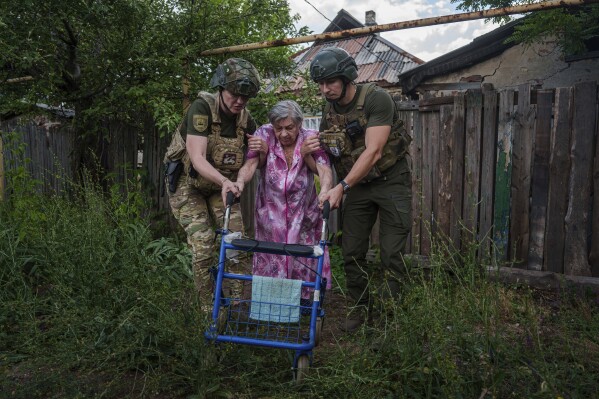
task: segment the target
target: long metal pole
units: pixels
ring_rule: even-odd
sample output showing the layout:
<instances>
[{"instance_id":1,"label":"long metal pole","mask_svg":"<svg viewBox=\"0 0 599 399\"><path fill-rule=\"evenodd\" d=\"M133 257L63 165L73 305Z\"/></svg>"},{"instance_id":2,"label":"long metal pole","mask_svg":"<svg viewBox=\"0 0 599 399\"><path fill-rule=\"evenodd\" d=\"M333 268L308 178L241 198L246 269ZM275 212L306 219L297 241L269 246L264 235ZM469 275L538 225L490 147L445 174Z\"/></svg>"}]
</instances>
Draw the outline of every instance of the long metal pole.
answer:
<instances>
[{"instance_id":1,"label":"long metal pole","mask_svg":"<svg viewBox=\"0 0 599 399\"><path fill-rule=\"evenodd\" d=\"M351 29L327 33L317 34L271 41L266 41L220 48L206 50L200 53L200 56L205 56L252 50L256 49L274 47L310 42L318 40L328 41L355 36L374 33L405 29L451 23L516 14L521 14L533 11L545 10L568 6L575 6L599 3L599 0L553 0L543 2L499 8L434 17L413 20Z\"/></svg>"},{"instance_id":2,"label":"long metal pole","mask_svg":"<svg viewBox=\"0 0 599 399\"><path fill-rule=\"evenodd\" d=\"M31 80L35 79L31 76L25 76L23 77L8 79L3 83L17 83ZM0 84L2 83L1 81Z\"/></svg>"}]
</instances>

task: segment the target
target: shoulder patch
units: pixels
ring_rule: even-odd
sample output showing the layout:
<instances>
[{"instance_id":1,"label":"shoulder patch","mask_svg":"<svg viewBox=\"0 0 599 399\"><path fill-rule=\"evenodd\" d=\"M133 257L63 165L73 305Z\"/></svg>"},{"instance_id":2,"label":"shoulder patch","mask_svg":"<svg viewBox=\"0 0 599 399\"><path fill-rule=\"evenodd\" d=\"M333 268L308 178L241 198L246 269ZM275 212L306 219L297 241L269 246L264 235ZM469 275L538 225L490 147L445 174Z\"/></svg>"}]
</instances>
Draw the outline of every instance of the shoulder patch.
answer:
<instances>
[{"instance_id":1,"label":"shoulder patch","mask_svg":"<svg viewBox=\"0 0 599 399\"><path fill-rule=\"evenodd\" d=\"M193 126L195 130L201 133L205 131L207 129L208 125L208 117L207 115L195 114L197 115L193 115Z\"/></svg>"}]
</instances>

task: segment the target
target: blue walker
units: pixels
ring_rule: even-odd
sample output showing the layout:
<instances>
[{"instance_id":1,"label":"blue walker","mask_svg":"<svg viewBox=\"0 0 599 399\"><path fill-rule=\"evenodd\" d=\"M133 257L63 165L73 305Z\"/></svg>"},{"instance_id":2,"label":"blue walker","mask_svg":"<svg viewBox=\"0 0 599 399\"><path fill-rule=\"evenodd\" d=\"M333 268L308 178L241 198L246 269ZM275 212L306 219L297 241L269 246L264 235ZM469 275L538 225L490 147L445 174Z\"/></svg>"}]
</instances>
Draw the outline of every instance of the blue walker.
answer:
<instances>
[{"instance_id":1,"label":"blue walker","mask_svg":"<svg viewBox=\"0 0 599 399\"><path fill-rule=\"evenodd\" d=\"M326 240L330 205L326 201L322 213L321 241L313 246L308 245L280 243L241 238L227 239L230 210L234 200L233 194L228 192L223 228L216 232L221 235L221 241L218 265L211 271L215 284L211 322L204 336L210 341L217 343L231 343L294 350L293 371L294 381L299 382L303 380L312 361L312 349L319 344L325 313L322 307L325 295L326 281L322 276L325 249L328 244ZM292 256L298 258L318 258L316 270L311 269L315 276L315 281L288 280L230 273L226 271L227 250L265 253ZM225 279L240 280L242 284L249 282L252 286L252 294L250 300L241 293L240 298L227 297L223 291L223 283ZM300 294L302 289L310 289L312 297L308 301L302 300Z\"/></svg>"}]
</instances>

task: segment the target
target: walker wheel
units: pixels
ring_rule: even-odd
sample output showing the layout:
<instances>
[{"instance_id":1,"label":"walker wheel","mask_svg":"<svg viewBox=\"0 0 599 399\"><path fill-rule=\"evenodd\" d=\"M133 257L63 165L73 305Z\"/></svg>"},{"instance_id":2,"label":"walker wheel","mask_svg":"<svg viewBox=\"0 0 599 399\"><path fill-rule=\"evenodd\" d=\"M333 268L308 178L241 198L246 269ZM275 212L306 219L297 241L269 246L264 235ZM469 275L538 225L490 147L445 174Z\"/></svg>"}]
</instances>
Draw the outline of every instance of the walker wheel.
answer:
<instances>
[{"instance_id":1,"label":"walker wheel","mask_svg":"<svg viewBox=\"0 0 599 399\"><path fill-rule=\"evenodd\" d=\"M306 377L309 366L309 356L307 355L300 355L297 360L297 366L295 370L294 371L295 383L301 383L305 378Z\"/></svg>"},{"instance_id":2,"label":"walker wheel","mask_svg":"<svg viewBox=\"0 0 599 399\"><path fill-rule=\"evenodd\" d=\"M318 316L316 320L315 333L315 346L318 346L320 342L321 338L323 323L324 320L323 317Z\"/></svg>"}]
</instances>

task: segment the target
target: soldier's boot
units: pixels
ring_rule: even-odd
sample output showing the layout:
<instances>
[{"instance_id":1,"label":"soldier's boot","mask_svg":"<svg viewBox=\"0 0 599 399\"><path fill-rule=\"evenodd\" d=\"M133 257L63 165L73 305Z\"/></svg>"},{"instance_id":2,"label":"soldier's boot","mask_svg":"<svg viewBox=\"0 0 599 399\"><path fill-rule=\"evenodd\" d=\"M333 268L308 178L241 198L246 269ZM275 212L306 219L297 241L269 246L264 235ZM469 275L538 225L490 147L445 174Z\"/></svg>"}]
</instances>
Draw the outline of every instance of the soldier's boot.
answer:
<instances>
[{"instance_id":1,"label":"soldier's boot","mask_svg":"<svg viewBox=\"0 0 599 399\"><path fill-rule=\"evenodd\" d=\"M352 333L357 331L367 320L367 306L355 306L351 308L345 320L343 320L340 326L341 331L348 333Z\"/></svg>"}]
</instances>

